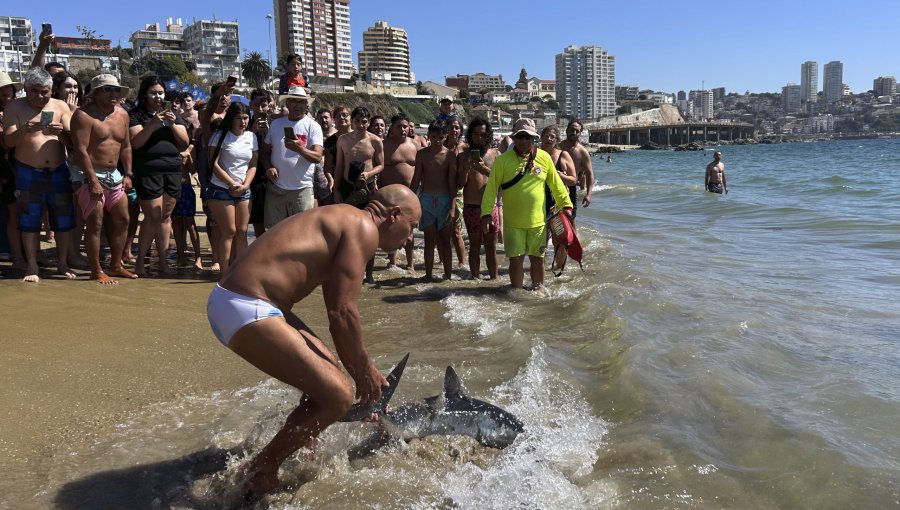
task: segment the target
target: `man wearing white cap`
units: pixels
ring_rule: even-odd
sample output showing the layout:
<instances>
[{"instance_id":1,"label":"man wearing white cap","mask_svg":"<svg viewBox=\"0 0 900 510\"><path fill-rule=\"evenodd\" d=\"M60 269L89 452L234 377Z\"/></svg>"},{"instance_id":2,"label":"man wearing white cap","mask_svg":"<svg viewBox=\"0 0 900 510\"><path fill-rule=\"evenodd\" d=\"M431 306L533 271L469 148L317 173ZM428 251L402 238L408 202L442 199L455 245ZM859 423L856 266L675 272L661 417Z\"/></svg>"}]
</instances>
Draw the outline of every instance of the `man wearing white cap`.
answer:
<instances>
[{"instance_id":1,"label":"man wearing white cap","mask_svg":"<svg viewBox=\"0 0 900 510\"><path fill-rule=\"evenodd\" d=\"M493 211L499 189L503 188L503 231L505 252L509 260L510 281L513 288L523 288L524 278L524 256L529 256L532 288L536 289L542 286L544 278L543 252L546 244L545 187L549 187L558 205L570 215L572 206L567 189L558 174L552 159L548 153L536 147L534 141L538 136L533 119L524 118L516 121L512 133L513 147L494 160L481 203L482 227L484 232L489 233L493 220Z\"/></svg>"},{"instance_id":2,"label":"man wearing white cap","mask_svg":"<svg viewBox=\"0 0 900 510\"><path fill-rule=\"evenodd\" d=\"M279 103L288 108L288 115L272 121L263 143L262 160L269 182L267 186L264 217L267 230L282 220L297 213L310 209L314 206L313 181L316 164L322 159L323 149L323 135L321 127L308 114L310 105L313 100L302 87L293 87L279 97Z\"/></svg>"},{"instance_id":3,"label":"man wearing white cap","mask_svg":"<svg viewBox=\"0 0 900 510\"><path fill-rule=\"evenodd\" d=\"M122 260L129 220L128 203L124 193L133 186L131 143L129 133L129 115L120 105L121 99L128 94L130 88L120 86L115 76L102 73L91 80L90 102L83 108L75 111L72 121L72 132L75 151L75 163L83 177L75 192L78 208L85 221L85 246L91 268L91 278L101 284L117 284L102 269L99 256L101 231L105 229L111 252L110 275L132 279L138 276L123 267ZM122 169L118 167L120 161Z\"/></svg>"}]
</instances>

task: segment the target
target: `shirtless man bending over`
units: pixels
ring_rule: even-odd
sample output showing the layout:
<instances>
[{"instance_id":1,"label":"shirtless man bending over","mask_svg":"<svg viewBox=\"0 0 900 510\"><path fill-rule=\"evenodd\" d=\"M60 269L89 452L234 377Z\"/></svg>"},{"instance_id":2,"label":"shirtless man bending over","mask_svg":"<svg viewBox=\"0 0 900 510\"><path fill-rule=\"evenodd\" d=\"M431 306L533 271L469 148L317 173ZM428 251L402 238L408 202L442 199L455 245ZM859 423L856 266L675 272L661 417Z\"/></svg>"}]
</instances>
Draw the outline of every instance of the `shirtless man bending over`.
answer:
<instances>
[{"instance_id":1,"label":"shirtless man bending over","mask_svg":"<svg viewBox=\"0 0 900 510\"><path fill-rule=\"evenodd\" d=\"M724 163L721 163L722 153L716 150L713 161L708 164L706 168L705 181L705 187L708 192L721 194L724 192L726 195L728 192L724 169Z\"/></svg>"},{"instance_id":2,"label":"shirtless man bending over","mask_svg":"<svg viewBox=\"0 0 900 510\"><path fill-rule=\"evenodd\" d=\"M416 196L402 184L381 188L363 210L344 205L316 208L284 220L251 245L233 265L211 294L207 307L209 322L217 338L234 352L267 374L299 389L305 396L278 433L245 467L251 491L258 494L272 491L278 485L277 470L286 458L302 447L310 447L319 433L347 413L354 401L352 385L342 374L336 358L318 337L291 310L294 305L321 285L329 322L329 328L339 358L356 384L356 395L364 405L377 401L387 382L371 361L364 346L357 303L361 287L363 267L379 248L388 252L401 247L418 221L421 211Z\"/></svg>"},{"instance_id":3,"label":"shirtless man bending over","mask_svg":"<svg viewBox=\"0 0 900 510\"><path fill-rule=\"evenodd\" d=\"M69 280L77 277L69 268L67 261L69 234L75 225L71 186L69 179L69 167L66 161L66 146L71 144L70 130L71 110L64 101L51 98L52 90L52 77L41 68L33 68L24 75L25 97L10 102L4 110L3 125L6 145L15 149L15 161L17 204L19 216L19 228L22 232L24 250L27 266L24 282L39 282L37 257L42 220L42 211L45 204L48 210L51 228L56 234L59 273Z\"/></svg>"},{"instance_id":4,"label":"shirtless man bending over","mask_svg":"<svg viewBox=\"0 0 900 510\"><path fill-rule=\"evenodd\" d=\"M125 192L132 187L132 158L129 131L129 117L126 111L120 107L120 99L128 93L129 87L121 87L114 75L102 74L91 80L91 101L82 109L76 111L72 120L72 132L75 148L75 161L84 174L84 183L76 191L76 198L86 226L85 246L91 267L91 278L102 284L118 284L104 272L99 259L101 229L105 229L111 252L110 275L134 279L137 275L125 269L122 260L129 220L128 203ZM122 170L117 169L120 160L122 164Z\"/></svg>"},{"instance_id":5,"label":"shirtless man bending over","mask_svg":"<svg viewBox=\"0 0 900 510\"><path fill-rule=\"evenodd\" d=\"M385 165L380 177L381 185L400 184L410 188L412 182L415 166L415 162L418 145L406 135L412 128L409 121L404 114L394 116L391 120L387 138L384 142ZM406 270L414 271L413 256L414 241L411 234L404 247L407 260ZM396 252L389 252L389 265L392 267L396 266Z\"/></svg>"}]
</instances>

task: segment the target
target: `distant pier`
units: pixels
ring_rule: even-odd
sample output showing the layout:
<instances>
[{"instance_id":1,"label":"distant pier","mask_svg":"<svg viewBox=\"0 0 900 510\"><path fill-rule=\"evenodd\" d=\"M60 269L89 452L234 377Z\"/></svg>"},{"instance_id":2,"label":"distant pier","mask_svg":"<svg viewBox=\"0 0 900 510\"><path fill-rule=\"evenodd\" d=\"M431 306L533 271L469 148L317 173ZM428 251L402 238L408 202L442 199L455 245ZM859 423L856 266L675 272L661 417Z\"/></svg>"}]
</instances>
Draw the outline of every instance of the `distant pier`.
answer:
<instances>
[{"instance_id":1,"label":"distant pier","mask_svg":"<svg viewBox=\"0 0 900 510\"><path fill-rule=\"evenodd\" d=\"M673 146L687 144L693 142L731 142L742 139L756 139L755 128L751 124L728 122L713 122L695 123L685 122L660 125L661 124L601 125L586 123L583 128L589 134L589 142L610 145L641 145L649 143L667 146Z\"/></svg>"}]
</instances>

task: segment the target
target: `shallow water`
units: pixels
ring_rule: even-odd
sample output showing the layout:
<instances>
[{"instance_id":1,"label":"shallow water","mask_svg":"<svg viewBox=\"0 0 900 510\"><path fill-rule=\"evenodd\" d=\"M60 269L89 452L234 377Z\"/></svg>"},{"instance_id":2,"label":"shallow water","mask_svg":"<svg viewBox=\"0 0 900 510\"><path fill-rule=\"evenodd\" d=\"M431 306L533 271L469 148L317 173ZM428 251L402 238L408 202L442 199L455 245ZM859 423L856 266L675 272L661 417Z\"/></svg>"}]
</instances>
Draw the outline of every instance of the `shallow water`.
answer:
<instances>
[{"instance_id":1,"label":"shallow water","mask_svg":"<svg viewBox=\"0 0 900 510\"><path fill-rule=\"evenodd\" d=\"M600 180L592 207L578 211L579 231L587 253L583 272L573 265L542 292L509 291L507 286L477 280L425 284L388 271L376 273L379 284L362 292L361 307L369 351L386 371L407 352L413 353L394 401L400 403L439 393L446 364L454 365L472 395L516 413L529 430L503 451L484 448L465 438L434 438L389 447L362 458L351 453L371 432L371 424L339 424L327 430L314 457L302 454L284 464L282 489L254 505L260 508L888 508L900 506L900 320L899 209L900 143L896 140L723 147L730 194L722 197L703 192L703 170L712 153L632 152L593 162ZM52 459L32 459L46 467L34 490L6 490L0 508L216 508L237 502L236 467L268 440L297 402L299 394L275 382L248 383L237 377L217 392L187 392L134 412L111 432L55 449ZM314 294L297 310L317 331L327 332L319 298ZM195 321L201 321L206 282L180 295ZM202 338L206 324L177 332ZM202 363L184 370L218 370ZM150 304L160 308L173 304L161 298Z\"/></svg>"}]
</instances>

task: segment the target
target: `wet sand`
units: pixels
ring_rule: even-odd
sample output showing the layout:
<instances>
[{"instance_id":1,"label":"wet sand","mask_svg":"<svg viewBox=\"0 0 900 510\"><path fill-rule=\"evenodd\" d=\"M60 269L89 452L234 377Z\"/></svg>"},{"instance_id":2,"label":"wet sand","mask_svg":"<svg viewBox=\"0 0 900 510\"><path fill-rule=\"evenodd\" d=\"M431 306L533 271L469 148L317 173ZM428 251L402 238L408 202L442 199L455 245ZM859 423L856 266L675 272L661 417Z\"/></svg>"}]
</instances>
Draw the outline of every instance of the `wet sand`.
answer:
<instances>
[{"instance_id":1,"label":"wet sand","mask_svg":"<svg viewBox=\"0 0 900 510\"><path fill-rule=\"evenodd\" d=\"M0 411L0 467L6 472L30 473L38 482L42 477L42 466L50 461L60 445L91 441L149 404L173 400L178 395L203 393L251 384L261 379L262 375L220 345L211 335L205 315L205 299L214 283L210 280L180 279L145 279L121 282L117 287L104 287L83 278L73 282L44 278L39 284L25 284L16 279L0 279L0 308L6 310L0 326L0 362L5 368L0 374L0 400L5 403Z\"/></svg>"},{"instance_id":2,"label":"wet sand","mask_svg":"<svg viewBox=\"0 0 900 510\"><path fill-rule=\"evenodd\" d=\"M212 273L182 269L172 278L119 279L119 285L107 287L87 279L88 273L79 271L79 280L69 281L51 276L52 270L41 270L42 282L28 285L13 273L8 262L0 265L0 308L7 311L0 320L0 362L5 368L0 374L0 423L0 469L11 475L0 487L9 503L46 489L58 457L77 451L85 451L150 406L177 401L180 397L247 388L267 377L223 347L212 335L205 314L206 299L216 280ZM293 308L331 347L320 290ZM406 294L415 290L401 288L413 280L405 273L382 271L384 254L379 253L375 279L392 281L390 294ZM380 302L384 292L365 285L360 300L361 312Z\"/></svg>"}]
</instances>

